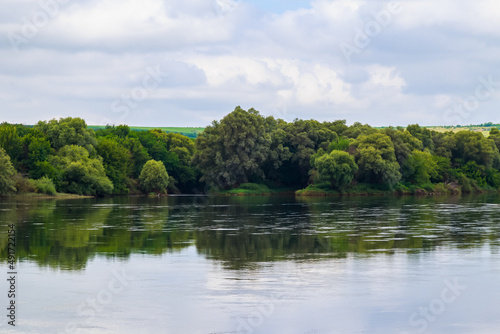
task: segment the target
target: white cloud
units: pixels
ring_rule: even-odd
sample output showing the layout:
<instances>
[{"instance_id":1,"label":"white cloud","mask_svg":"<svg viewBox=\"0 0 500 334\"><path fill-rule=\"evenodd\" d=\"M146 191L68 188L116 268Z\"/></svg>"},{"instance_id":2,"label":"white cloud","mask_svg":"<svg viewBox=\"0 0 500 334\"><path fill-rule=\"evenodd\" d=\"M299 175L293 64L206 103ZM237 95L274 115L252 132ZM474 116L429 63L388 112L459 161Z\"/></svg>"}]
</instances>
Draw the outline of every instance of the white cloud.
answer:
<instances>
[{"instance_id":1,"label":"white cloud","mask_svg":"<svg viewBox=\"0 0 500 334\"><path fill-rule=\"evenodd\" d=\"M110 104L139 83L147 67L159 66L170 75L126 118L117 121L140 125L204 125L228 112L237 105L256 108L265 114L274 114L292 121L295 117L369 122L375 125L418 123L444 123L443 116L450 104L472 93L479 77L492 74L498 82L500 13L495 2L487 0L402 1L403 12L391 18L390 24L380 30L359 53L353 54L351 64L346 62L339 47L341 42L352 43L356 33L374 19L372 15L387 7L387 1L314 0L309 8L284 11L280 14L263 12L245 0L101 0L69 1L25 43L20 44L18 54L11 47L8 36L13 32L23 37L23 25L38 12L43 11L37 1L5 1L0 5L0 14L8 12L12 15L0 15L0 78L0 121L33 123L38 120L70 114L98 121L105 118L118 119L110 110ZM463 123L498 121L498 101L493 94L475 113L459 121Z\"/></svg>"}]
</instances>

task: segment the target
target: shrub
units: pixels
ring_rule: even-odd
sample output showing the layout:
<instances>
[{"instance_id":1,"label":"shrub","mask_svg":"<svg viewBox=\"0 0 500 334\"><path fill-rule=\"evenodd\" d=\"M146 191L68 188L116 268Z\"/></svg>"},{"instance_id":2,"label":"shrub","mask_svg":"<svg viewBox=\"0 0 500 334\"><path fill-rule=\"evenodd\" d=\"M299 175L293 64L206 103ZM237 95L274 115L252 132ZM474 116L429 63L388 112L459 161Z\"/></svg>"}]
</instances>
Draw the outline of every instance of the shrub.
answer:
<instances>
[{"instance_id":1,"label":"shrub","mask_svg":"<svg viewBox=\"0 0 500 334\"><path fill-rule=\"evenodd\" d=\"M0 147L0 195L6 194L10 192L16 192L15 181L13 180L13 176L16 175L16 171L13 166L10 158L7 154L4 149Z\"/></svg>"},{"instance_id":2,"label":"shrub","mask_svg":"<svg viewBox=\"0 0 500 334\"><path fill-rule=\"evenodd\" d=\"M350 184L353 180L358 167L355 162L354 157L345 152L335 150L316 159L315 164L318 170L320 180L329 182L332 188L340 190Z\"/></svg>"},{"instance_id":3,"label":"shrub","mask_svg":"<svg viewBox=\"0 0 500 334\"><path fill-rule=\"evenodd\" d=\"M162 193L166 193L166 190L169 184L169 176L164 165L162 161L148 160L144 166L139 177L139 180L141 187L145 193L156 192Z\"/></svg>"},{"instance_id":4,"label":"shrub","mask_svg":"<svg viewBox=\"0 0 500 334\"><path fill-rule=\"evenodd\" d=\"M472 193L477 187L477 185L475 181L470 179L462 173L459 173L458 176L458 183L461 187L462 194L463 193Z\"/></svg>"},{"instance_id":5,"label":"shrub","mask_svg":"<svg viewBox=\"0 0 500 334\"><path fill-rule=\"evenodd\" d=\"M37 193L43 193L49 195L55 196L57 192L54 184L52 180L45 176L37 180L29 180L30 182L34 187Z\"/></svg>"},{"instance_id":6,"label":"shrub","mask_svg":"<svg viewBox=\"0 0 500 334\"><path fill-rule=\"evenodd\" d=\"M15 185L15 189L17 190L17 193L26 193L35 192L35 188L29 181L29 180L23 177L19 174L17 174L12 177L12 179Z\"/></svg>"},{"instance_id":7,"label":"shrub","mask_svg":"<svg viewBox=\"0 0 500 334\"><path fill-rule=\"evenodd\" d=\"M68 145L60 149L57 155L49 157L49 162L54 168L62 173L62 178L58 191L63 192L74 193L82 195L100 195L111 194L113 190L113 184L106 175L105 170L102 164L100 157L96 158L91 158L87 150L82 147L74 145Z\"/></svg>"},{"instance_id":8,"label":"shrub","mask_svg":"<svg viewBox=\"0 0 500 334\"><path fill-rule=\"evenodd\" d=\"M262 185L254 183L244 183L239 186L240 189L252 190L255 191L268 190L268 188L264 185Z\"/></svg>"},{"instance_id":9,"label":"shrub","mask_svg":"<svg viewBox=\"0 0 500 334\"><path fill-rule=\"evenodd\" d=\"M434 185L434 192L442 194L450 192L446 186L446 185L442 183L439 183Z\"/></svg>"}]
</instances>

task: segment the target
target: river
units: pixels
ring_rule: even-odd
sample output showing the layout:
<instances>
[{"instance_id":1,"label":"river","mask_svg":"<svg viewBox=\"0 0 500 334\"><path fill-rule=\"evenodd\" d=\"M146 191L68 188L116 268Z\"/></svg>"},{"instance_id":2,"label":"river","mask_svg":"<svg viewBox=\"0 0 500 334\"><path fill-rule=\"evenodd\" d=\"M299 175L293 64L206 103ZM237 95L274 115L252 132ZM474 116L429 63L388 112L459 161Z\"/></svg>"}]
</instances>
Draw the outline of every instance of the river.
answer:
<instances>
[{"instance_id":1,"label":"river","mask_svg":"<svg viewBox=\"0 0 500 334\"><path fill-rule=\"evenodd\" d=\"M124 197L74 200L0 199L0 293L4 315L0 327L1 333L64 333L273 334L303 334L366 333L370 334L457 333L500 333L500 195L477 195L472 196L414 197L408 196L297 198L291 196L241 197L172 196L165 198ZM14 224L16 233L16 328L8 324L9 291L8 233L10 223Z\"/></svg>"}]
</instances>

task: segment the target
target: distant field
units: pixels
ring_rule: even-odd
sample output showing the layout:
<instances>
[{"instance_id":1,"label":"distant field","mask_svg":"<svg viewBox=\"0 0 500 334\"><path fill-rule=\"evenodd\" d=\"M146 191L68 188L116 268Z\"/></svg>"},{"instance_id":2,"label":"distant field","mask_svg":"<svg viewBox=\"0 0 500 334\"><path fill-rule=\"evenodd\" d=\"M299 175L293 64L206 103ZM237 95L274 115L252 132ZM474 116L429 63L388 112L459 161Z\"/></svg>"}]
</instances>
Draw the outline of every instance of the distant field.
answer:
<instances>
[{"instance_id":1,"label":"distant field","mask_svg":"<svg viewBox=\"0 0 500 334\"><path fill-rule=\"evenodd\" d=\"M426 126L429 130L433 130L439 132L445 132L449 131L456 132L460 131L467 130L478 132L481 132L484 136L488 136L491 129L494 128L498 128L498 126L462 126L458 127L454 126L447 127L437 126Z\"/></svg>"},{"instance_id":2,"label":"distant field","mask_svg":"<svg viewBox=\"0 0 500 334\"><path fill-rule=\"evenodd\" d=\"M468 130L472 131L481 132L483 135L488 136L491 129L495 127L500 129L500 124L493 124L491 125L479 125L457 126L423 126L426 128L439 132L445 132L449 131L456 132L464 130ZM204 131L204 127L147 127L129 126L131 130L138 131L146 131L154 129L160 129L166 132L180 133L191 138L196 138L198 134ZM88 127L95 130L105 128L105 126L89 125Z\"/></svg>"},{"instance_id":3,"label":"distant field","mask_svg":"<svg viewBox=\"0 0 500 334\"><path fill-rule=\"evenodd\" d=\"M203 132L204 128L205 127L145 127L129 126L131 130L136 131L146 131L154 129L160 129L166 132L168 132L179 133L192 138L196 138L199 133ZM95 130L100 129L106 128L104 127L106 126L91 125L87 126Z\"/></svg>"}]
</instances>

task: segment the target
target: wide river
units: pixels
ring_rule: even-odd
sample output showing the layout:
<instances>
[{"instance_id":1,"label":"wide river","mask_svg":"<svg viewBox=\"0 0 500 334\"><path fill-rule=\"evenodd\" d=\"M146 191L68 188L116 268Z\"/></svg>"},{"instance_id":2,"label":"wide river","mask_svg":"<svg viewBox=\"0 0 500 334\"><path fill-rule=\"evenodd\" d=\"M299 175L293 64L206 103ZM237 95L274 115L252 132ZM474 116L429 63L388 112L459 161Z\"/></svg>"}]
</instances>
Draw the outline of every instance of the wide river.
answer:
<instances>
[{"instance_id":1,"label":"wide river","mask_svg":"<svg viewBox=\"0 0 500 334\"><path fill-rule=\"evenodd\" d=\"M372 334L455 333L500 334L500 195L478 195L457 197L354 197L332 198L171 196L167 198L146 198L130 197L66 200L0 199L0 308L2 312L0 333L76 333L259 334L324 334L365 333ZM8 230L10 224L14 224L16 233L15 298L9 298ZM9 302L15 301L15 328L8 324Z\"/></svg>"}]
</instances>

